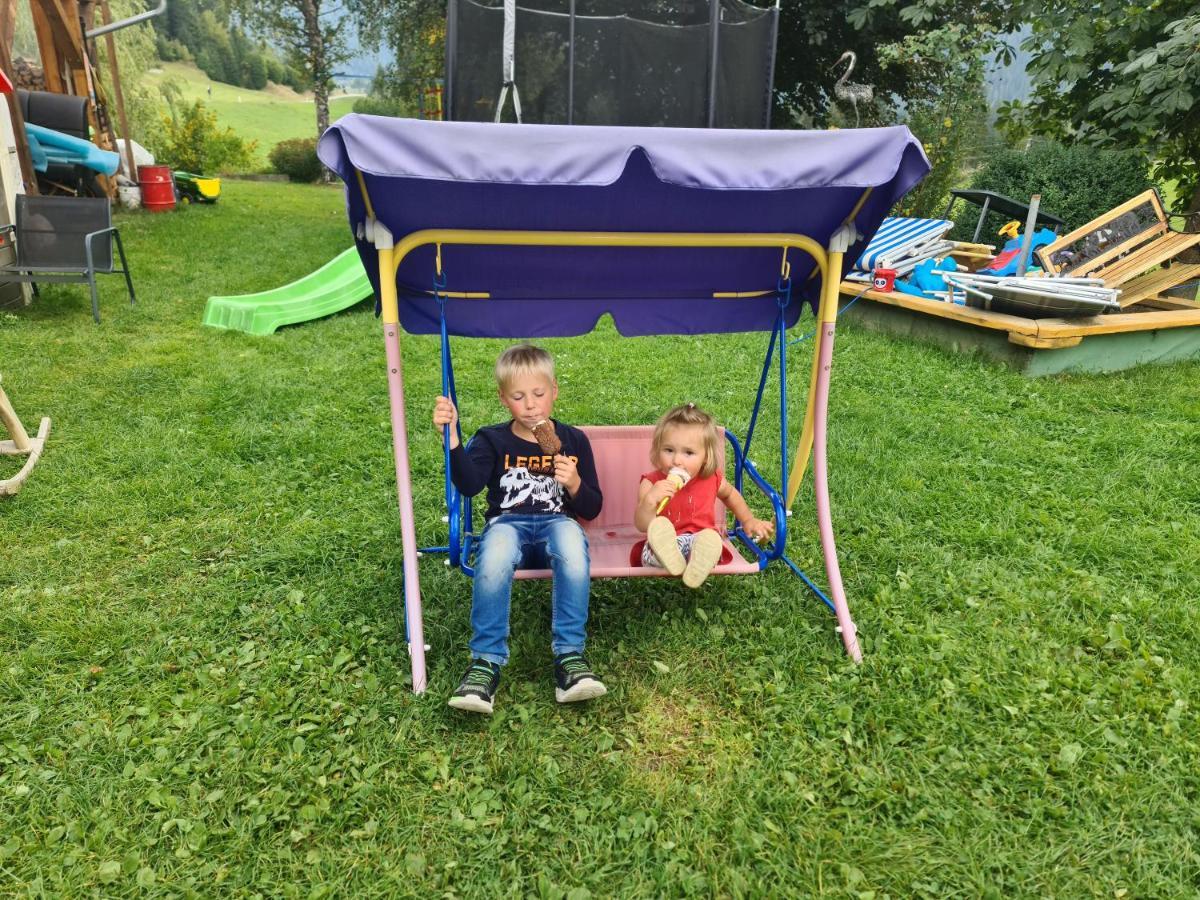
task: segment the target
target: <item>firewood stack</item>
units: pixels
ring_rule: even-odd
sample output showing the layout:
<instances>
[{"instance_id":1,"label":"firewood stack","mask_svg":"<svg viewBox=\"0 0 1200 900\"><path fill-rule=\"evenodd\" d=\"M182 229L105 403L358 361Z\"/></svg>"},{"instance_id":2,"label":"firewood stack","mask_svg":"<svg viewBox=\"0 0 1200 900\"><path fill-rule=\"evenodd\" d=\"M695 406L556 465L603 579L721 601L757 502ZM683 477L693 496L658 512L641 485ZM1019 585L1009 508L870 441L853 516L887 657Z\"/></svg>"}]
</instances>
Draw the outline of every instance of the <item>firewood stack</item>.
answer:
<instances>
[{"instance_id":1,"label":"firewood stack","mask_svg":"<svg viewBox=\"0 0 1200 900\"><path fill-rule=\"evenodd\" d=\"M17 57L13 62L14 75L13 80L15 86L21 89L46 91L46 84L43 69L37 64L22 57Z\"/></svg>"}]
</instances>

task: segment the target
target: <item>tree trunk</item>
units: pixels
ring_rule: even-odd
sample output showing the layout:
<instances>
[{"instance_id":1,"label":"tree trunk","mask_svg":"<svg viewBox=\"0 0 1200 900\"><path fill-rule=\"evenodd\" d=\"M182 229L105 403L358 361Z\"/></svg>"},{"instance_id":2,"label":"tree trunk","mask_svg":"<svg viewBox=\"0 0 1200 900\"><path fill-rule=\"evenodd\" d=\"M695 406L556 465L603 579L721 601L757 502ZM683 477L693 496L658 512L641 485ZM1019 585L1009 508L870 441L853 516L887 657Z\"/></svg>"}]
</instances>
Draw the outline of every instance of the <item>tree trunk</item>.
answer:
<instances>
[{"instance_id":1,"label":"tree trunk","mask_svg":"<svg viewBox=\"0 0 1200 900\"><path fill-rule=\"evenodd\" d=\"M317 130L316 137L320 138L329 125L328 102L328 78L326 52L320 26L320 0L301 0L301 11L303 16L307 59L313 83Z\"/></svg>"},{"instance_id":2,"label":"tree trunk","mask_svg":"<svg viewBox=\"0 0 1200 900\"><path fill-rule=\"evenodd\" d=\"M329 126L329 91L327 83L319 82L314 85L314 93L316 109L317 131L318 140Z\"/></svg>"},{"instance_id":3,"label":"tree trunk","mask_svg":"<svg viewBox=\"0 0 1200 900\"><path fill-rule=\"evenodd\" d=\"M304 21L308 60L313 80L314 99L316 112L316 137L318 141L329 126L329 85L330 75L326 48L320 24L320 0L302 0L302 9ZM328 183L333 179L331 174L326 168L322 173L322 180Z\"/></svg>"}]
</instances>

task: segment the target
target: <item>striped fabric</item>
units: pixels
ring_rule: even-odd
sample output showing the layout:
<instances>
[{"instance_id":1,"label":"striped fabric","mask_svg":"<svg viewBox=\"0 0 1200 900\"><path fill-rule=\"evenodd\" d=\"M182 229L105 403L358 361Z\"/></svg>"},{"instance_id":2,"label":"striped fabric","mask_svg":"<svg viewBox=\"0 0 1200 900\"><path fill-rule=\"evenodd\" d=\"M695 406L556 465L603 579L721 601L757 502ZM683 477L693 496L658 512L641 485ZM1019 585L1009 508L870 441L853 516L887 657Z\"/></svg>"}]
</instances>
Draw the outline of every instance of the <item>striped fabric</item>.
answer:
<instances>
[{"instance_id":1,"label":"striped fabric","mask_svg":"<svg viewBox=\"0 0 1200 900\"><path fill-rule=\"evenodd\" d=\"M895 270L898 277L902 278L908 275L922 262L928 259L944 257L950 254L954 247L954 242L948 241L936 241L911 252L911 254L884 266ZM865 282L873 281L874 276L874 270L867 271L854 268L845 276L846 280Z\"/></svg>"},{"instance_id":2,"label":"striped fabric","mask_svg":"<svg viewBox=\"0 0 1200 900\"><path fill-rule=\"evenodd\" d=\"M882 224L856 263L855 269L869 272L881 267L896 267L910 257L929 258L925 251L931 249L932 245L944 245L943 236L954 226L951 221L945 220L897 217L888 217Z\"/></svg>"}]
</instances>

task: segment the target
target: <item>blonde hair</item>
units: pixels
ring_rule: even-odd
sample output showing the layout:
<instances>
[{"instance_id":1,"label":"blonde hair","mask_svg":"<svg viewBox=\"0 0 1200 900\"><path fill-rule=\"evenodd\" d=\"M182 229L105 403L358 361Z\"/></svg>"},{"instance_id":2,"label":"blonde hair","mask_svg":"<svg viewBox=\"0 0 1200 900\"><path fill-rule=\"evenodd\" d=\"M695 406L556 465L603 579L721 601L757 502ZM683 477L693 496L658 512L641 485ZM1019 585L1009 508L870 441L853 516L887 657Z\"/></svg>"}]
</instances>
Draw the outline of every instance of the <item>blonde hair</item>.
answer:
<instances>
[{"instance_id":1,"label":"blonde hair","mask_svg":"<svg viewBox=\"0 0 1200 900\"><path fill-rule=\"evenodd\" d=\"M517 377L528 374L543 375L551 382L555 382L555 366L553 358L549 352L533 344L526 342L510 346L499 356L495 365L495 378L500 389L504 390Z\"/></svg>"},{"instance_id":2,"label":"blonde hair","mask_svg":"<svg viewBox=\"0 0 1200 900\"><path fill-rule=\"evenodd\" d=\"M700 426L702 430L705 459L698 477L708 477L715 472L718 460L718 444L716 424L712 416L692 403L687 403L673 408L663 415L656 424L650 450L650 461L656 469L659 464L659 456L667 429L673 427L691 427Z\"/></svg>"}]
</instances>

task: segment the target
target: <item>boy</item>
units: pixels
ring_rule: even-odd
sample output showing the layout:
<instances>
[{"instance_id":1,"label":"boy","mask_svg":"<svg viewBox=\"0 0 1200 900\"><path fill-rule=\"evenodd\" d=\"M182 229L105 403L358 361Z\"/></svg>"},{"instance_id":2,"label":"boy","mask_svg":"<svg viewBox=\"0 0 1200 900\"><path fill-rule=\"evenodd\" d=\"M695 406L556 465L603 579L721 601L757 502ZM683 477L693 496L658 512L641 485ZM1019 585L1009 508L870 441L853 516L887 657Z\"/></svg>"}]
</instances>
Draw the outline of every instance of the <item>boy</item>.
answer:
<instances>
[{"instance_id":1,"label":"boy","mask_svg":"<svg viewBox=\"0 0 1200 900\"><path fill-rule=\"evenodd\" d=\"M587 541L578 519L593 520L601 511L602 499L589 440L579 429L553 421L561 446L558 454L545 454L534 436L534 427L550 419L558 392L553 359L544 349L523 342L508 349L498 359L494 370L500 399L511 414L511 421L479 429L464 449L457 436L457 410L449 397L438 396L432 418L440 433L449 425L451 478L462 495L473 496L487 487L486 523L476 556L472 603L470 649L473 660L448 704L457 709L491 715L501 667L507 663L510 604L514 572L518 568L552 568L552 651L555 655L556 700L562 704L600 697L607 691L583 657L591 575Z\"/></svg>"}]
</instances>

